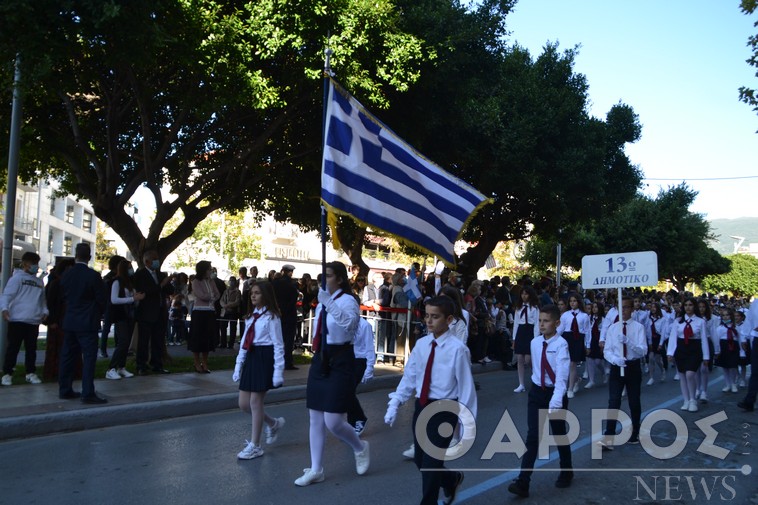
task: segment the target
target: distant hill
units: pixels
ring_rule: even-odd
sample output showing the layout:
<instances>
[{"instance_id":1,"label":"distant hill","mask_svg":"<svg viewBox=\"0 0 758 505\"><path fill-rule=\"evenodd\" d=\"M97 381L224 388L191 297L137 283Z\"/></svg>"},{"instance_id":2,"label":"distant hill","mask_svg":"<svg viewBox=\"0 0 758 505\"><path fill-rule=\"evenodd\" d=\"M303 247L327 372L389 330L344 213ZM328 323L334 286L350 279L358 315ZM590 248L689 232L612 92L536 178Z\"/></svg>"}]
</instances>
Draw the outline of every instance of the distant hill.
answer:
<instances>
[{"instance_id":1,"label":"distant hill","mask_svg":"<svg viewBox=\"0 0 758 505\"><path fill-rule=\"evenodd\" d=\"M733 219L717 219L709 221L713 233L716 237L717 242L713 246L717 251L723 255L733 254L736 240L729 237L734 236L746 237L742 247L747 247L749 243L758 243L758 218L754 217L744 217Z\"/></svg>"}]
</instances>

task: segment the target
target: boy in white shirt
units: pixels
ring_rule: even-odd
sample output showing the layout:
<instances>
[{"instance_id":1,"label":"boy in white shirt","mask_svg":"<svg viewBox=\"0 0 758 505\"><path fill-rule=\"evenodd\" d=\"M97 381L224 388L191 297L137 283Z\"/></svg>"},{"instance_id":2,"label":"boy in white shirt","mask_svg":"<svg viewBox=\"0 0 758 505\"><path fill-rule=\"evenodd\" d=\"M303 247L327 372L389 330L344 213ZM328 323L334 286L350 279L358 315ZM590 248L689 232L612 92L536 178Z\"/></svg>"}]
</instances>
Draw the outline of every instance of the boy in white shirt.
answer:
<instances>
[{"instance_id":1,"label":"boy in white shirt","mask_svg":"<svg viewBox=\"0 0 758 505\"><path fill-rule=\"evenodd\" d=\"M395 392L391 393L385 420L391 427L395 420L399 405L416 395L415 409L412 425L415 451L414 460L420 470L430 469L438 471L422 471L422 496L421 505L437 505L440 487L444 495L443 504L453 504L463 479L463 472L444 470L444 452L449 446L454 430L445 436L440 435L440 426L445 423L455 426L458 422L458 416L455 412L443 411L431 417L426 427L427 440L420 443L416 436L416 423L423 409L438 400L453 400L466 407L475 419L477 408L477 399L470 364L470 355L466 346L447 331L453 321L454 305L450 298L442 296L428 301L426 305L426 323L428 334L417 341L404 370L403 377Z\"/></svg>"}]
</instances>

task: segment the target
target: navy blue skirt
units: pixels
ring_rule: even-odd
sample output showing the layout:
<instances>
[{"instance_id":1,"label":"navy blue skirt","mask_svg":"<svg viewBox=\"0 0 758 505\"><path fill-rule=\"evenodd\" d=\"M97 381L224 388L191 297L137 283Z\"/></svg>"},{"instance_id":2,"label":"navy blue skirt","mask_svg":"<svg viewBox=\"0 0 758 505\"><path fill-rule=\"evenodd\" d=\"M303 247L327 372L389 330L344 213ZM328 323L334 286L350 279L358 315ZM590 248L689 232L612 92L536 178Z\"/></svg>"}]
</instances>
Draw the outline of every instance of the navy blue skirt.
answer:
<instances>
[{"instance_id":1,"label":"navy blue skirt","mask_svg":"<svg viewBox=\"0 0 758 505\"><path fill-rule=\"evenodd\" d=\"M252 345L248 350L241 372L239 390L249 392L264 392L273 388L274 358L273 345L261 346Z\"/></svg>"},{"instance_id":2,"label":"navy blue skirt","mask_svg":"<svg viewBox=\"0 0 758 505\"><path fill-rule=\"evenodd\" d=\"M312 360L309 372L306 395L306 404L308 409L333 413L346 413L355 395L354 360L355 360L352 343L343 345L329 345L327 351L329 359L328 374L322 366L322 357L320 353L315 355Z\"/></svg>"},{"instance_id":3,"label":"navy blue skirt","mask_svg":"<svg viewBox=\"0 0 758 505\"><path fill-rule=\"evenodd\" d=\"M690 338L686 346L683 338L678 338L674 356L678 372L683 373L689 371L693 372L698 371L703 361L703 356L701 344L701 339Z\"/></svg>"},{"instance_id":4,"label":"navy blue skirt","mask_svg":"<svg viewBox=\"0 0 758 505\"><path fill-rule=\"evenodd\" d=\"M573 332L569 331L563 333L562 337L566 340L569 348L570 361L576 363L585 361L586 354L584 345L585 335L580 333L578 337L574 336Z\"/></svg>"},{"instance_id":5,"label":"navy blue skirt","mask_svg":"<svg viewBox=\"0 0 758 505\"><path fill-rule=\"evenodd\" d=\"M531 351L531 342L534 337L534 324L520 324L515 339L514 354L530 355Z\"/></svg>"}]
</instances>

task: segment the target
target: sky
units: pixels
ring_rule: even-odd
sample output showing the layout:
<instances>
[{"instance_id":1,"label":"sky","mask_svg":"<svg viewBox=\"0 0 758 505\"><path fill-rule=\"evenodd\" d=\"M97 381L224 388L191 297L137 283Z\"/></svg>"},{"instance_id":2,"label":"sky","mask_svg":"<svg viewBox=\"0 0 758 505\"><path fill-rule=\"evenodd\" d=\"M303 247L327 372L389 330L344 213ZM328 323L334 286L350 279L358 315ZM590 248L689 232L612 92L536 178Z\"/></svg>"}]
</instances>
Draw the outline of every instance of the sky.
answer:
<instances>
[{"instance_id":1,"label":"sky","mask_svg":"<svg viewBox=\"0 0 758 505\"><path fill-rule=\"evenodd\" d=\"M757 30L752 26L758 15L748 16L740 12L738 0L520 0L506 20L510 35L508 41L529 49L533 57L539 55L547 42L558 42L561 49L570 49L580 45L574 71L587 75L592 115L603 119L612 105L622 102L633 107L642 125L642 139L626 148L627 155L644 173L645 193L655 197L661 189L684 182L699 193L690 210L704 214L707 219L758 217L758 115L738 99L738 87L758 88L755 70L744 61L751 56L746 39ZM703 181L696 179L750 177L754 178Z\"/></svg>"}]
</instances>

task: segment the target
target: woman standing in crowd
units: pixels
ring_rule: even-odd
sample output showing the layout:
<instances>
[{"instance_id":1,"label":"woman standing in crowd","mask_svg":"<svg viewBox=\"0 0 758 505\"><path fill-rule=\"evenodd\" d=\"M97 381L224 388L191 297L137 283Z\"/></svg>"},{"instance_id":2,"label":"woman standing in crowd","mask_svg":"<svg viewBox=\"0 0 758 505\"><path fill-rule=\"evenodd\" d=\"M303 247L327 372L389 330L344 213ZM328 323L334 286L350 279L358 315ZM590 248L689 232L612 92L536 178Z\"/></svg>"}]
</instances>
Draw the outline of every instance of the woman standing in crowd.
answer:
<instances>
[{"instance_id":1,"label":"woman standing in crowd","mask_svg":"<svg viewBox=\"0 0 758 505\"><path fill-rule=\"evenodd\" d=\"M280 387L283 383L284 351L280 314L271 282L264 281L255 283L250 289L250 312L245 319L246 324L232 379L239 384L239 407L243 412L250 413L252 418L251 437L242 451L237 455L238 459L253 459L263 455L264 451L261 445L262 430L265 422L266 430L266 442L269 446L277 440L278 432L285 424L285 418L273 418L264 411L264 398L269 389Z\"/></svg>"},{"instance_id":2,"label":"woman standing in crowd","mask_svg":"<svg viewBox=\"0 0 758 505\"><path fill-rule=\"evenodd\" d=\"M669 319L663 316L659 302L650 303L649 318L649 323L646 328L648 341L649 353L648 357L649 361L649 379L646 384L651 387L655 382L655 373L656 367L660 372L660 382L664 382L666 377L666 372L663 361L662 350L664 349L665 341L669 334Z\"/></svg>"},{"instance_id":3,"label":"woman standing in crowd","mask_svg":"<svg viewBox=\"0 0 758 505\"><path fill-rule=\"evenodd\" d=\"M400 313L395 311L392 315L394 322L392 337L388 339L387 346L388 352L393 352L397 355L404 355L407 335L408 310L408 297L403 288L407 282L404 273L398 272L392 275L392 290L391 307L397 309L401 309ZM393 365L395 360L393 359Z\"/></svg>"},{"instance_id":4,"label":"woman standing in crowd","mask_svg":"<svg viewBox=\"0 0 758 505\"><path fill-rule=\"evenodd\" d=\"M109 365L109 369L105 375L106 379L117 380L122 378L130 378L134 375L125 369L128 350L134 328L134 303L144 299L145 293L135 292L131 277L134 273L130 261L122 260L117 267L117 274L111 285L109 310L110 314L110 320L115 326L114 334L116 347Z\"/></svg>"},{"instance_id":5,"label":"woman standing in crowd","mask_svg":"<svg viewBox=\"0 0 758 505\"><path fill-rule=\"evenodd\" d=\"M740 335L741 344L740 355L738 363L739 367L738 371L739 378L738 383L739 387L743 388L746 387L747 381L747 366L750 365L751 347L751 343L750 342L752 339L750 335L751 328L744 324L746 317L744 312L740 310L735 312L735 318L736 326Z\"/></svg>"},{"instance_id":6,"label":"woman standing in crowd","mask_svg":"<svg viewBox=\"0 0 758 505\"><path fill-rule=\"evenodd\" d=\"M696 392L698 371L702 365L707 366L710 358L706 332L706 322L699 317L697 312L698 308L693 298L689 298L684 301L682 315L674 321L669 332L667 355L670 362L675 362L680 376L680 387L684 402L681 409L693 412L698 412Z\"/></svg>"},{"instance_id":7,"label":"woman standing in crowd","mask_svg":"<svg viewBox=\"0 0 758 505\"><path fill-rule=\"evenodd\" d=\"M701 299L697 301L699 316L705 321L705 329L706 339L709 351L709 356L714 356L715 348L716 331L719 321L713 316L710 305L707 299ZM707 363L702 365L698 374L698 381L696 391L696 398L703 403L707 402L707 390L709 374L713 367L713 362L712 360Z\"/></svg>"},{"instance_id":8,"label":"woman standing in crowd","mask_svg":"<svg viewBox=\"0 0 758 505\"><path fill-rule=\"evenodd\" d=\"M585 386L585 389L590 389L600 383L605 374L603 351L600 345L600 336L603 318L604 318L605 308L602 302L596 302L591 305L592 314L590 318L590 334L589 345L585 350L587 357L586 366L588 377L588 382Z\"/></svg>"},{"instance_id":9,"label":"woman standing in crowd","mask_svg":"<svg viewBox=\"0 0 758 505\"><path fill-rule=\"evenodd\" d=\"M313 349L314 354L309 373L306 396L306 403L309 410L310 426L309 437L311 464L295 482L298 487L324 481L323 454L327 429L351 448L355 454L356 470L359 475L366 473L370 463L368 442L361 441L354 428L348 424L345 415L349 408L354 392L354 362L353 341L358 327L359 313L359 302L352 294L345 265L336 261L326 264L326 290L320 290L318 294L319 305L316 310ZM325 321L327 332L323 332L321 314L326 311Z\"/></svg>"},{"instance_id":10,"label":"woman standing in crowd","mask_svg":"<svg viewBox=\"0 0 758 505\"><path fill-rule=\"evenodd\" d=\"M195 299L192 312L188 342L188 350L194 353L194 368L197 373L211 373L207 365L208 353L215 350L215 342L218 331L214 304L219 298L219 292L210 276L212 264L208 261L199 261L196 266L196 273L195 278L192 282L192 292Z\"/></svg>"},{"instance_id":11,"label":"woman standing in crowd","mask_svg":"<svg viewBox=\"0 0 758 505\"><path fill-rule=\"evenodd\" d=\"M568 398L573 398L575 394L578 390L581 379L577 378L577 364L584 361L586 353L584 350L590 346L590 322L589 317L583 310L584 305L583 300L577 293L572 293L568 295L568 310L561 315L559 327L557 331L567 342L569 351L570 361L569 376L567 394Z\"/></svg>"},{"instance_id":12,"label":"woman standing in crowd","mask_svg":"<svg viewBox=\"0 0 758 505\"><path fill-rule=\"evenodd\" d=\"M241 296L237 279L233 275L229 280L229 286L221 296L220 302L221 308L221 337L220 346L223 348L232 349L236 341L237 331L237 326L239 315L239 310L241 303ZM227 327L228 325L229 331L227 341Z\"/></svg>"},{"instance_id":13,"label":"woman standing in crowd","mask_svg":"<svg viewBox=\"0 0 758 505\"><path fill-rule=\"evenodd\" d=\"M525 384L526 372L526 368L531 365L530 350L531 341L535 337L539 335L539 310L537 294L531 286L524 286L520 294L514 307L514 352L517 357L517 361L519 385L513 392L520 393L526 391Z\"/></svg>"},{"instance_id":14,"label":"woman standing in crowd","mask_svg":"<svg viewBox=\"0 0 758 505\"><path fill-rule=\"evenodd\" d=\"M720 309L721 315L721 321L716 330L715 364L722 368L725 382L722 392L738 393L737 372L740 354L740 337L735 321L735 311L725 306Z\"/></svg>"}]
</instances>

